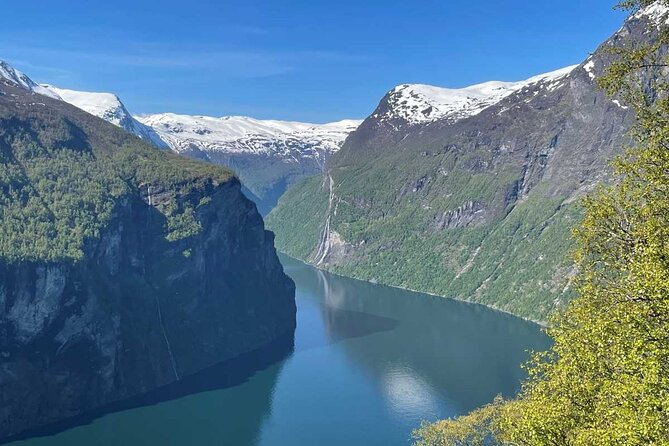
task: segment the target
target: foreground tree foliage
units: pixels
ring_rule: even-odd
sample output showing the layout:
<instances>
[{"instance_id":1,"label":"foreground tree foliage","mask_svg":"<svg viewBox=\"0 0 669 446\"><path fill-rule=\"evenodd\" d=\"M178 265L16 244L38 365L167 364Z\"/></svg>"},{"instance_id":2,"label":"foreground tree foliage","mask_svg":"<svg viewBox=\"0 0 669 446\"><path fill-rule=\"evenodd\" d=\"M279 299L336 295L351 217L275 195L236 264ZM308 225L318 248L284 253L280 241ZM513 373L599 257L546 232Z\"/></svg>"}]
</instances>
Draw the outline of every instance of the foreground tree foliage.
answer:
<instances>
[{"instance_id":1,"label":"foreground tree foliage","mask_svg":"<svg viewBox=\"0 0 669 446\"><path fill-rule=\"evenodd\" d=\"M442 420L432 424L424 423L422 427L413 433L416 440L416 446L484 446L490 444L499 434L497 424L505 403L499 396L494 402L470 413L452 420Z\"/></svg>"},{"instance_id":2,"label":"foreground tree foliage","mask_svg":"<svg viewBox=\"0 0 669 446\"><path fill-rule=\"evenodd\" d=\"M634 135L637 145L614 163L621 180L614 186L601 189L585 201L586 217L575 233L579 246L576 257L580 272L577 280L578 296L563 313L555 317L548 332L556 342L550 351L535 355L528 368L529 376L516 400L495 403L457 419L424 426L415 432L418 445L669 445L669 84L665 81L667 68L666 53L668 30L661 30L657 45L613 50L618 57L599 84L610 93L619 95L638 112ZM649 1L626 1L619 6L634 10L655 3Z\"/></svg>"}]
</instances>

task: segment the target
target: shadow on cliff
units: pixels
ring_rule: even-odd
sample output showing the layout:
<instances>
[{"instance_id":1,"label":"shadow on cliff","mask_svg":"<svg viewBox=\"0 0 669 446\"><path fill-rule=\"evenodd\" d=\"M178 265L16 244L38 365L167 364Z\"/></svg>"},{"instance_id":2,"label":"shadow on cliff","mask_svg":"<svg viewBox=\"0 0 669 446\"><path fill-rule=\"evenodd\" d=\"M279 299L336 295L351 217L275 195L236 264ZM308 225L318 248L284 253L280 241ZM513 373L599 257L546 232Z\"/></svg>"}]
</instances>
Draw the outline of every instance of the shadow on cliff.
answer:
<instances>
[{"instance_id":1,"label":"shadow on cliff","mask_svg":"<svg viewBox=\"0 0 669 446\"><path fill-rule=\"evenodd\" d=\"M246 413L249 429L266 414L280 364L293 351L295 320L294 285L284 274L275 252L272 234L266 230L254 205L241 194L239 180L156 149L108 123L62 101L43 97L36 108L34 93L3 83L0 93L0 161L6 164L12 187L0 187L0 194L17 209L11 244L6 244L0 269L0 442L49 435L77 425L86 425L103 415L171 400L172 409L192 394L206 395L241 384L257 373L255 393L239 404L225 406L225 416L237 420ZM121 413L85 428L51 438L56 442L103 445L100 437L77 443L66 439L96 431L102 425L149 411ZM166 420L164 430L177 436L191 433L187 426L181 434L174 429L187 415ZM196 414L216 427L226 422L218 411ZM146 434L148 416L136 427ZM5 257L19 251L16 263ZM128 444L121 436L111 435L120 444Z\"/></svg>"},{"instance_id":2,"label":"shadow on cliff","mask_svg":"<svg viewBox=\"0 0 669 446\"><path fill-rule=\"evenodd\" d=\"M183 378L179 381L133 398L109 404L80 416L75 417L40 428L30 430L9 438L1 439L0 444L5 444L17 441L52 436L77 427L88 425L107 415L175 400L192 395L237 387L243 384L256 375L261 375L252 395L244 397L244 403L234 407L223 408L223 412L212 416L221 418L216 420L220 430L229 425L234 434L234 440L238 445L254 444L263 421L269 414L271 407L271 397L281 369L281 363L291 356L294 350L294 333L282 337L263 347L234 359L226 361L197 373ZM190 435L188 429L181 429L177 426L164 426L161 431L170 433L170 445L180 433L174 431L175 427L184 435ZM186 421L189 413L180 413ZM69 444L68 439L63 437L64 444ZM156 431L151 431L150 435L160 434ZM125 433L118 432L120 437Z\"/></svg>"}]
</instances>

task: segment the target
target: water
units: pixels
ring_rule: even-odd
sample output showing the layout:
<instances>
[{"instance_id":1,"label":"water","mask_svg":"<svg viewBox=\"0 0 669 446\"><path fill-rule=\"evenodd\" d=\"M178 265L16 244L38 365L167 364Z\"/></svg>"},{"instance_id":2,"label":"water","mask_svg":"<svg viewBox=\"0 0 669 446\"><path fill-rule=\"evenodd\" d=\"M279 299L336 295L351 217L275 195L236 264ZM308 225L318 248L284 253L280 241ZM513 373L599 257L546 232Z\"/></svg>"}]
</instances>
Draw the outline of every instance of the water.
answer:
<instances>
[{"instance_id":1,"label":"water","mask_svg":"<svg viewBox=\"0 0 669 446\"><path fill-rule=\"evenodd\" d=\"M12 446L201 445L267 446L288 445L408 445L411 432L423 420L434 420L467 412L490 401L498 394L510 397L517 392L522 374L520 366L528 357L527 350L545 349L550 343L536 325L478 306L329 275L291 259L282 258L286 271L297 284L298 324L292 353L285 359L264 364L252 372L246 368L232 379L220 379L217 385L194 386L192 393L181 391L157 399L158 403L107 414L87 424L72 427L55 435L14 442ZM226 375L218 370L209 374Z\"/></svg>"}]
</instances>

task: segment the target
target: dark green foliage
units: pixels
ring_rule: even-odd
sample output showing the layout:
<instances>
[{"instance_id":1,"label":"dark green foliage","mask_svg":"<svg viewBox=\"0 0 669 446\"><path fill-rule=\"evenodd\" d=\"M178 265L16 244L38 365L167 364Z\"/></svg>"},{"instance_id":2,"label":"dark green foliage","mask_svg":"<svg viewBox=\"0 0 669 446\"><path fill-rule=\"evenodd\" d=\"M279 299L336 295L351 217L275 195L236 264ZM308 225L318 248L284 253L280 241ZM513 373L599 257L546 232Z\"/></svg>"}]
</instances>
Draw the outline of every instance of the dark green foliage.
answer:
<instances>
[{"instance_id":1,"label":"dark green foliage","mask_svg":"<svg viewBox=\"0 0 669 446\"><path fill-rule=\"evenodd\" d=\"M534 84L476 115L454 123L440 121L428 124L398 127L370 116L327 164L334 183L332 208L327 220L329 181L323 178L305 181L291 189L267 218L268 226L277 233L276 246L289 254L314 263L325 222L329 221L332 248L320 266L356 278L482 303L537 321L545 321L550 312L572 298L569 229L581 212L575 201L598 182L608 180L608 161L620 151L631 116L594 86L590 75L582 66L552 84ZM598 53L594 57L600 67L605 57Z\"/></svg>"},{"instance_id":2,"label":"dark green foliage","mask_svg":"<svg viewBox=\"0 0 669 446\"><path fill-rule=\"evenodd\" d=\"M5 86L17 95L16 104L0 95L0 258L9 261L35 261L78 260L82 258L86 240L97 238L114 214L114 209L125 197L158 191L172 198L154 205L167 216L166 238L171 241L191 236L198 232L199 224L195 219L194 208L198 203L189 203L192 192L213 183L227 181L233 176L227 170L159 151L109 124L64 104L45 98L43 105L32 103L33 95Z\"/></svg>"},{"instance_id":3,"label":"dark green foliage","mask_svg":"<svg viewBox=\"0 0 669 446\"><path fill-rule=\"evenodd\" d=\"M331 224L346 242L356 247L347 259L333 268L337 273L366 280L479 302L532 319L543 320L556 305L556 300L570 297L568 286L571 242L568 229L578 219L579 211L576 205L562 206L562 199L537 196L515 206L505 218L451 229L438 230L430 225L443 209L454 209L470 199L491 203L501 191L507 190L512 182L511 175L483 173L472 175L455 167L447 176L439 175L435 166L453 165L455 161L417 158L414 163L424 162L418 173L399 171L392 160L378 159L375 163L337 171L335 195L340 198ZM290 189L267 219L268 227L277 233L276 243L279 250L301 259L312 259L326 215L328 192L322 177L315 177L302 182ZM416 176L431 177L433 181L414 193L411 179ZM398 196L397 183L410 186L404 196Z\"/></svg>"},{"instance_id":4,"label":"dark green foliage","mask_svg":"<svg viewBox=\"0 0 669 446\"><path fill-rule=\"evenodd\" d=\"M276 212L272 212L267 218L267 226L277 233L275 243L280 250L293 257L304 259L308 258L318 241L320 234L321 224L325 218L327 209L328 195L327 190L320 186L324 179L320 176L308 178L290 188L280 200L280 203L290 203L290 206L279 206Z\"/></svg>"}]
</instances>

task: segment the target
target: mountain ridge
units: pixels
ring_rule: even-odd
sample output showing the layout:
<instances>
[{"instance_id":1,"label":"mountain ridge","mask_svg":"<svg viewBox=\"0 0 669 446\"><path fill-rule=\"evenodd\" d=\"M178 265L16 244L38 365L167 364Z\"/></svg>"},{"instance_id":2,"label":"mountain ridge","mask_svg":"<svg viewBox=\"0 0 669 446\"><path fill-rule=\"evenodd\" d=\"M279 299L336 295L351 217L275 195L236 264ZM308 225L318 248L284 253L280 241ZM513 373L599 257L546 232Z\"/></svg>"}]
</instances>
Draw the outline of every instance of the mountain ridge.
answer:
<instances>
[{"instance_id":1,"label":"mountain ridge","mask_svg":"<svg viewBox=\"0 0 669 446\"><path fill-rule=\"evenodd\" d=\"M455 120L446 117L414 124L398 118L384 119L389 107L388 94L380 102L376 110L348 137L343 147L329 161L324 175L305 180L290 189L267 218L268 227L277 234L276 243L281 251L338 274L485 304L533 320L542 321L571 298L571 227L581 218L577 201L598 185L611 180L610 161L623 150L634 118L633 113L619 98L607 96L595 83L615 56L607 48L653 42L658 36L647 32L648 20L666 20L669 10L641 10L578 66L555 79L527 84L477 113ZM649 79L663 74L649 69L644 73Z\"/></svg>"},{"instance_id":2,"label":"mountain ridge","mask_svg":"<svg viewBox=\"0 0 669 446\"><path fill-rule=\"evenodd\" d=\"M61 98L55 93L35 82L22 72L16 69L4 61L0 59L0 77L13 83L28 91L46 96L54 99L61 100Z\"/></svg>"},{"instance_id":3,"label":"mountain ridge","mask_svg":"<svg viewBox=\"0 0 669 446\"><path fill-rule=\"evenodd\" d=\"M168 141L173 151L182 152L186 146L196 145L203 150L263 153L271 154L272 150L282 148L260 144L256 146L249 142L250 138L282 139L293 138L320 138L320 145L313 150L333 153L337 151L347 135L363 121L345 120L322 124L274 120L262 120L244 116L231 116L215 117L196 115L184 115L172 113L155 114L138 116L140 122L156 131L164 141Z\"/></svg>"},{"instance_id":4,"label":"mountain ridge","mask_svg":"<svg viewBox=\"0 0 669 446\"><path fill-rule=\"evenodd\" d=\"M25 88L61 99L85 111L114 124L162 149L168 149L190 157L230 167L237 172L263 214L267 214L289 186L302 178L322 171L328 159L338 151L348 136L360 126L363 121L349 120L320 124L274 120L261 120L243 116L230 116L216 117L167 113L133 116L118 96L111 93L97 93L65 89L45 84L39 85L21 73ZM389 91L381 102L386 102L386 108L378 107L372 116L380 125L386 123L396 128L446 120L453 122L475 115L517 91L539 82L557 82L576 67L571 66L515 82L490 81L457 89L421 84L401 84Z\"/></svg>"},{"instance_id":5,"label":"mountain ridge","mask_svg":"<svg viewBox=\"0 0 669 446\"><path fill-rule=\"evenodd\" d=\"M405 121L410 125L414 125L446 119L452 122L480 113L484 109L497 103L512 93L535 83L544 82L554 82L569 74L577 65L567 67L531 77L525 80L512 82L502 81L489 81L460 88L449 88L423 84L400 84L388 92L382 101L386 101L390 106L381 112L375 112L370 116L380 121L398 119Z\"/></svg>"},{"instance_id":6,"label":"mountain ridge","mask_svg":"<svg viewBox=\"0 0 669 446\"><path fill-rule=\"evenodd\" d=\"M117 126L126 131L150 142L160 149L170 148L157 134L154 130L138 121L127 109L119 97L113 93L87 92L60 88L47 84L41 84L41 87L51 92L64 101Z\"/></svg>"},{"instance_id":7,"label":"mountain ridge","mask_svg":"<svg viewBox=\"0 0 669 446\"><path fill-rule=\"evenodd\" d=\"M302 178L322 171L327 159L339 149L346 137L361 121L349 120L320 124L273 120L262 120L240 116L215 117L184 115L169 113L139 116L133 116L118 96L112 93L100 93L65 89L46 84L40 85L5 62L0 63L0 76L29 91L67 102L93 115L109 122L162 149L168 149L189 157L233 168L263 215L267 214L288 186Z\"/></svg>"}]
</instances>

